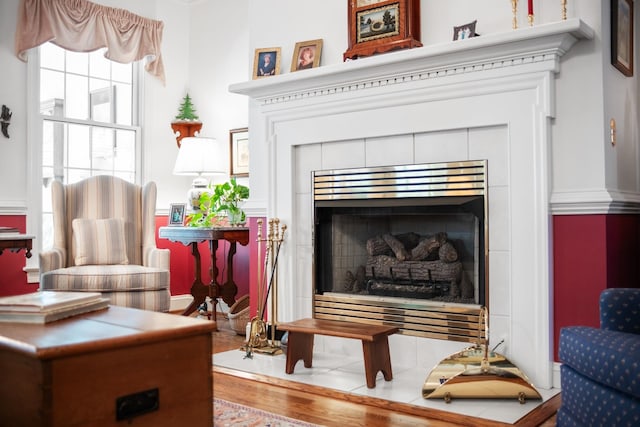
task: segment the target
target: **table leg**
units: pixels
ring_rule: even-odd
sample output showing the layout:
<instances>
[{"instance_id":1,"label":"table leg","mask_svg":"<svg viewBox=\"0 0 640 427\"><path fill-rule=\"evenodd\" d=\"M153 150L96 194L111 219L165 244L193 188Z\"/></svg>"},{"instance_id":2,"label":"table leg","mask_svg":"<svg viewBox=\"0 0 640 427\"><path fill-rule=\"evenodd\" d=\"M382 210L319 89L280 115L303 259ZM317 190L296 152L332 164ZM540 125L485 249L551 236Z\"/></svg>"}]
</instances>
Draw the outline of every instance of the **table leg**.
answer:
<instances>
[{"instance_id":1,"label":"table leg","mask_svg":"<svg viewBox=\"0 0 640 427\"><path fill-rule=\"evenodd\" d=\"M227 305L232 306L235 302L235 297L237 294L237 286L234 281L233 276L233 258L236 252L236 242L230 242L230 247L227 259L227 280L220 290L220 293L223 300Z\"/></svg>"},{"instance_id":2,"label":"table leg","mask_svg":"<svg viewBox=\"0 0 640 427\"><path fill-rule=\"evenodd\" d=\"M285 372L288 374L293 374L296 363L300 360L303 360L305 368L312 368L312 362L314 338L314 334L308 334L306 333L289 331L287 347L286 364Z\"/></svg>"},{"instance_id":3,"label":"table leg","mask_svg":"<svg viewBox=\"0 0 640 427\"><path fill-rule=\"evenodd\" d=\"M209 294L209 286L205 286L201 277L201 259L197 242L191 242L191 251L195 261L194 281L190 290L191 294L194 298L190 305L186 308L182 314L183 315L187 316L194 312L206 299Z\"/></svg>"},{"instance_id":4,"label":"table leg","mask_svg":"<svg viewBox=\"0 0 640 427\"><path fill-rule=\"evenodd\" d=\"M209 240L209 248L210 252L211 264L209 271L210 275L210 291L209 295L212 301L212 311L215 313L218 298L220 295L220 286L217 281L219 271L217 267L217 257L216 255L218 247L218 240Z\"/></svg>"}]
</instances>

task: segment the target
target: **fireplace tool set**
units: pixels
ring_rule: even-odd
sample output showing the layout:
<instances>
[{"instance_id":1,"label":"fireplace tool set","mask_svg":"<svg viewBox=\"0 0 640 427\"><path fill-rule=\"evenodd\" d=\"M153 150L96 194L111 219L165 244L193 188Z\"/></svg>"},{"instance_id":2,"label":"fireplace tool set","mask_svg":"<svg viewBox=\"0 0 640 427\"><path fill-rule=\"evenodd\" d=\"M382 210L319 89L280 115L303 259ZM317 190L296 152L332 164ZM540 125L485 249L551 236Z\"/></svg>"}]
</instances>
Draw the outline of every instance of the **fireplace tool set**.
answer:
<instances>
[{"instance_id":1,"label":"fireplace tool set","mask_svg":"<svg viewBox=\"0 0 640 427\"><path fill-rule=\"evenodd\" d=\"M262 246L265 245L264 264L259 264L258 273L258 296L259 310L258 315L251 320L247 343L244 349L246 353L245 357L251 358L254 351L260 353L272 355L281 354L282 350L276 340L277 304L278 293L277 288L277 268L278 258L286 229L286 225L280 225L280 219L274 218L268 221L268 229L266 238L263 238L262 229L263 222L260 218L257 222L258 259L262 258ZM270 301L269 324L264 320L268 301ZM270 275L266 275L270 269Z\"/></svg>"},{"instance_id":2,"label":"fireplace tool set","mask_svg":"<svg viewBox=\"0 0 640 427\"><path fill-rule=\"evenodd\" d=\"M541 395L533 386L525 374L504 356L492 350L488 350L489 333L488 326L488 315L486 307L482 307L479 317L478 332L478 342L475 346L469 347L444 359L433 369L423 385L422 394L424 398L442 398L449 404L453 398L517 398L522 405L528 399L542 399ZM481 336L482 326L484 322L484 340Z\"/></svg>"}]
</instances>

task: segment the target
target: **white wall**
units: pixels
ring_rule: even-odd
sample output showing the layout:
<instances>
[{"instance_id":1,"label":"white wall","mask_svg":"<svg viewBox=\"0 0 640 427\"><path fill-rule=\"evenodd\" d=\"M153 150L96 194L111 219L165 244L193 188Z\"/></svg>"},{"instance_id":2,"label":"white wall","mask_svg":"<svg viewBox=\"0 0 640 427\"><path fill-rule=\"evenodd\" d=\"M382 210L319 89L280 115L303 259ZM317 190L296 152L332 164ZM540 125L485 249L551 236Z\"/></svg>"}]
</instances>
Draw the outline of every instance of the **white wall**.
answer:
<instances>
[{"instance_id":1,"label":"white wall","mask_svg":"<svg viewBox=\"0 0 640 427\"><path fill-rule=\"evenodd\" d=\"M101 4L125 8L145 16L165 21L163 53L167 77L166 87L145 74L143 146L144 153L143 180L154 180L159 184L158 210L166 210L169 203L181 200L190 183L189 177L175 177L171 173L178 149L169 126L185 93L190 92L203 124L203 134L227 141L229 129L247 125L248 105L241 95L228 94L228 84L250 80L254 49L262 47L282 47L281 73L289 73L292 52L297 41L320 38L324 40L321 66L340 64L347 45L347 3L343 0L238 0L231 2L208 0L159 0L140 2L121 0L97 0ZM609 64L609 1L568 1L568 16L580 18L596 31L596 40L579 46L563 58L563 73L558 77L556 107L559 112L572 111L571 119L552 125L553 155L564 159L570 167L553 168L554 189L560 204L577 192L593 194L593 198L602 197L602 192L619 189L628 192L614 197L633 197L640 188L638 168L638 98L638 66L634 78L626 78ZM0 3L0 78L0 103L8 105L14 112L10 128L11 140L0 136L0 179L7 184L0 185L0 213L27 213L27 180L31 173L27 168L26 66L13 55L15 20L19 0L5 0ZM422 41L426 45L450 43L453 26L478 19L477 33L486 34L511 30L511 4L505 0L448 0L421 0ZM536 26L561 19L558 0L535 0ZM260 206L267 191L260 159L256 154L251 164L252 197ZM618 123L618 144L615 148L608 144L608 122L612 116ZM521 27L526 27L526 2L519 1L518 19ZM640 32L635 29L636 63ZM252 152L255 146L266 142L251 140ZM639 8L635 7L637 23Z\"/></svg>"},{"instance_id":2,"label":"white wall","mask_svg":"<svg viewBox=\"0 0 640 427\"><path fill-rule=\"evenodd\" d=\"M227 142L229 129L248 126L248 105L245 97L231 94L227 91L228 84L244 78L249 67L248 41L247 0L223 3L211 1L165 0L134 2L123 0L98 0L94 2L108 6L124 8L146 17L163 21L164 25L162 51L166 75L166 85L143 72L144 98L142 108L143 167L141 178L143 182L154 180L158 185L158 210L164 213L172 202L182 201L191 182L191 177L178 177L171 174L178 148L170 125L185 94L189 91L203 123L202 135L211 136ZM13 112L8 139L0 136L0 180L6 184L0 185L0 214L26 214L29 209L27 183L32 173L27 169L29 155L27 143L27 65L14 56L14 38L19 0L5 0L0 3L0 66L0 104L6 104Z\"/></svg>"},{"instance_id":3,"label":"white wall","mask_svg":"<svg viewBox=\"0 0 640 427\"><path fill-rule=\"evenodd\" d=\"M610 212L612 203L618 201L640 203L640 173L637 168L640 163L638 123L640 115L639 108L638 68L633 78L626 78L610 64L609 1L568 1L567 18L579 18L596 31L596 37L588 43L582 43L562 58L562 72L556 77L557 96L553 103L560 120L551 124L551 147L553 158L562 160L553 164L554 211L560 213L570 211L577 200L590 205L589 211ZM347 47L347 2L340 0L329 0L321 3L296 0L253 0L249 7L250 50L266 47L282 47L281 74L289 73L293 49L297 41L320 38L324 40L321 67L342 64L342 55ZM511 2L504 0L450 0L446 2L435 0L421 0L421 19L422 41L424 45L444 45L451 43L453 27L478 19L476 30L481 35L511 31L512 19ZM543 25L561 20L560 2L556 0L535 0L535 25ZM251 169L252 202L263 205L268 194L268 184L263 165L253 162ZM527 31L527 2L520 1L517 16L520 30ZM618 128L618 144L613 148L609 142L609 118L615 118ZM264 157L264 141L254 140L250 141L252 156ZM635 36L636 60L640 37L636 26ZM250 110L250 123L255 121L255 105ZM635 7L637 24L640 7ZM291 16L301 16L305 18L292 20ZM328 22L332 23L329 31Z\"/></svg>"},{"instance_id":4,"label":"white wall","mask_svg":"<svg viewBox=\"0 0 640 427\"><path fill-rule=\"evenodd\" d=\"M0 3L0 103L8 106L13 113L9 130L10 140L0 135L0 190L0 214L7 213L24 213L27 205L26 197L27 189L26 177L28 172L26 168L27 151L26 128L26 65L17 59L14 53L13 43L16 24L16 18L19 0L9 0Z\"/></svg>"}]
</instances>

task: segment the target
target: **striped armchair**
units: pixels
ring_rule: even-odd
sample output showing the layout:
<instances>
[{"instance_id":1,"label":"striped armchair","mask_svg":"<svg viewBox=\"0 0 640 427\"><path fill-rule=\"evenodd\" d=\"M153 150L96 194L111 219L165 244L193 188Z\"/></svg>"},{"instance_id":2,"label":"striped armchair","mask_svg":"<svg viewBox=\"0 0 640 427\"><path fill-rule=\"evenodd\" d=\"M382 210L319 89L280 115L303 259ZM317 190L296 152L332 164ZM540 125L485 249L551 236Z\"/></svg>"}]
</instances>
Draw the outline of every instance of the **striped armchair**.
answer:
<instances>
[{"instance_id":1,"label":"striped armchair","mask_svg":"<svg viewBox=\"0 0 640 427\"><path fill-rule=\"evenodd\" d=\"M142 187L113 176L102 175L89 178L73 184L64 185L57 181L52 182L52 202L54 233L53 248L40 254L40 290L100 292L115 305L158 311L168 311L170 302L169 250L156 248L155 231L155 213L157 190L154 182L150 182Z\"/></svg>"}]
</instances>

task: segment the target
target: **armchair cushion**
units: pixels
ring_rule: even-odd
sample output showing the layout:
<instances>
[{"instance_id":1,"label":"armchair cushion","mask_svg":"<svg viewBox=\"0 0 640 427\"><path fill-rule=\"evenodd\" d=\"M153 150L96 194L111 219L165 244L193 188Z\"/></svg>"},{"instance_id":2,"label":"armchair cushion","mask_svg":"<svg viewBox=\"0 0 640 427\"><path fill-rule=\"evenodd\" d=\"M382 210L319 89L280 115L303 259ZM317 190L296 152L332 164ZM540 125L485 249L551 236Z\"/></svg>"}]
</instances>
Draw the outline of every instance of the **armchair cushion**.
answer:
<instances>
[{"instance_id":1,"label":"armchair cushion","mask_svg":"<svg viewBox=\"0 0 640 427\"><path fill-rule=\"evenodd\" d=\"M102 292L103 297L109 298L111 304L158 311L167 311L170 305L169 280L169 270L161 268L147 267L139 265L84 265L57 269L41 274L41 290Z\"/></svg>"},{"instance_id":2,"label":"armchair cushion","mask_svg":"<svg viewBox=\"0 0 640 427\"><path fill-rule=\"evenodd\" d=\"M124 222L121 218L95 219L81 218L77 218L72 221L73 236L75 245L75 253L74 260L76 265L106 265L129 264L126 249Z\"/></svg>"},{"instance_id":3,"label":"armchair cushion","mask_svg":"<svg viewBox=\"0 0 640 427\"><path fill-rule=\"evenodd\" d=\"M562 389L562 405L557 415L557 426L636 426L640 421L640 400L632 398L627 394L603 386L599 383L580 374L567 365L561 365Z\"/></svg>"},{"instance_id":4,"label":"armchair cushion","mask_svg":"<svg viewBox=\"0 0 640 427\"><path fill-rule=\"evenodd\" d=\"M561 328L559 352L559 358L573 369L584 376L618 391L640 398L640 337L635 334L611 331L583 326Z\"/></svg>"}]
</instances>

